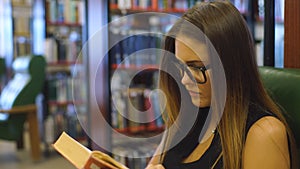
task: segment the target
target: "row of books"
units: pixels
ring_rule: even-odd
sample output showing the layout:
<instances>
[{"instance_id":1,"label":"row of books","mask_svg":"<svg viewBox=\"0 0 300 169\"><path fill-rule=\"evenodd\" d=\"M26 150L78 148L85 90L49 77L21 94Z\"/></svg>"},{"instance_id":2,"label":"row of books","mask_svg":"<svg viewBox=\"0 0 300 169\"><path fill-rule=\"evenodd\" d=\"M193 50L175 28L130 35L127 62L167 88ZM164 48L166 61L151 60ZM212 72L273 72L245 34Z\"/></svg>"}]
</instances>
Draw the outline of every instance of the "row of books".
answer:
<instances>
[{"instance_id":1,"label":"row of books","mask_svg":"<svg viewBox=\"0 0 300 169\"><path fill-rule=\"evenodd\" d=\"M49 79L48 82L48 96L49 100L54 100L58 102L65 102L69 100L72 100L72 78L67 76L61 75L61 77L60 78L58 74L57 78Z\"/></svg>"},{"instance_id":2,"label":"row of books","mask_svg":"<svg viewBox=\"0 0 300 169\"><path fill-rule=\"evenodd\" d=\"M141 88L132 88L128 90L121 90L112 92L112 104L113 102L112 111L112 126L120 131L133 134L137 133L141 133L149 131L153 131L162 130L164 126L164 123L162 117L162 103L159 98L159 94L155 92L151 92L151 89Z\"/></svg>"},{"instance_id":3,"label":"row of books","mask_svg":"<svg viewBox=\"0 0 300 169\"><path fill-rule=\"evenodd\" d=\"M274 3L275 4L274 7L274 13L275 17L274 15L276 21L280 23L283 22L284 18L284 2L285 4L284 0L275 0ZM263 0L258 0L258 15L259 19L262 19L263 21L265 14L265 1Z\"/></svg>"},{"instance_id":4,"label":"row of books","mask_svg":"<svg viewBox=\"0 0 300 169\"><path fill-rule=\"evenodd\" d=\"M17 3L17 1L13 1L15 2L12 2L12 19L13 25L14 45L14 56L15 58L22 55L27 55L32 53L32 8L30 4L25 2L21 1ZM15 5L18 4L20 5Z\"/></svg>"},{"instance_id":5,"label":"row of books","mask_svg":"<svg viewBox=\"0 0 300 169\"><path fill-rule=\"evenodd\" d=\"M48 85L48 97L50 101L54 101L58 103L69 102L80 103L80 101L84 100L85 94L85 88L81 85L82 83L82 79L76 78L63 74L58 74L54 77L53 77L47 81Z\"/></svg>"},{"instance_id":6,"label":"row of books","mask_svg":"<svg viewBox=\"0 0 300 169\"><path fill-rule=\"evenodd\" d=\"M137 169L146 168L146 167L155 151L157 144L149 143L143 145L139 144L135 144L134 146L129 144L126 148L122 147L115 147L113 150L113 158L117 161L131 169Z\"/></svg>"},{"instance_id":7,"label":"row of books","mask_svg":"<svg viewBox=\"0 0 300 169\"><path fill-rule=\"evenodd\" d=\"M52 35L45 39L44 45L44 49L45 53L44 53L47 62L53 63L61 61L74 62L80 52L81 48L81 43L82 45L80 33L76 30L72 30L71 32L66 35L56 35L52 34Z\"/></svg>"},{"instance_id":8,"label":"row of books","mask_svg":"<svg viewBox=\"0 0 300 169\"><path fill-rule=\"evenodd\" d=\"M76 24L84 24L84 10L85 6L84 5L84 1L80 0L46 0L46 5L45 3L46 9L46 18L47 22L52 23L57 23Z\"/></svg>"},{"instance_id":9,"label":"row of books","mask_svg":"<svg viewBox=\"0 0 300 169\"><path fill-rule=\"evenodd\" d=\"M32 0L11 0L12 5L32 5Z\"/></svg>"},{"instance_id":10,"label":"row of books","mask_svg":"<svg viewBox=\"0 0 300 169\"><path fill-rule=\"evenodd\" d=\"M111 0L111 4L117 4L117 7L120 9L138 9L157 10L165 10L169 9L176 10L176 9L181 10L185 10L193 6L194 5L198 2L205 1L203 0L159 0Z\"/></svg>"},{"instance_id":11,"label":"row of books","mask_svg":"<svg viewBox=\"0 0 300 169\"><path fill-rule=\"evenodd\" d=\"M31 37L20 36L16 36L15 38L14 36L14 57L17 58L15 57L27 55L32 53L32 41Z\"/></svg>"},{"instance_id":12,"label":"row of books","mask_svg":"<svg viewBox=\"0 0 300 169\"><path fill-rule=\"evenodd\" d=\"M162 39L160 36L149 33L142 34L131 32L127 34L126 34L119 32L112 32L110 36L111 40L111 44L112 48L110 50L110 56L113 64L119 64L121 63L129 65L130 64L138 65L151 64L157 64L159 63L160 53L158 49L162 48L161 47L161 43Z\"/></svg>"},{"instance_id":13,"label":"row of books","mask_svg":"<svg viewBox=\"0 0 300 169\"><path fill-rule=\"evenodd\" d=\"M75 112L75 108L73 104L69 104L65 107L61 107L55 106L50 107L51 110L50 113L45 120L44 125L44 139L45 143L50 144L52 144L59 136L63 131L67 132L69 135L81 142L86 143L87 143L87 137L85 132L81 126L80 122L84 122L86 120L86 116L82 115L80 115L80 112ZM76 111L78 110L77 108Z\"/></svg>"},{"instance_id":14,"label":"row of books","mask_svg":"<svg viewBox=\"0 0 300 169\"><path fill-rule=\"evenodd\" d=\"M13 18L13 23L14 35L17 36L25 36L30 37L31 32L31 28L32 24L31 21L31 17L22 17L18 16Z\"/></svg>"},{"instance_id":15,"label":"row of books","mask_svg":"<svg viewBox=\"0 0 300 169\"><path fill-rule=\"evenodd\" d=\"M138 169L145 168L154 154L157 147L161 141L162 137L161 135L156 137L151 137L143 136L142 135L143 139L133 139L123 140L118 137L118 136L113 134L113 140L112 157L117 161L123 164L129 168L132 169Z\"/></svg>"},{"instance_id":16,"label":"row of books","mask_svg":"<svg viewBox=\"0 0 300 169\"><path fill-rule=\"evenodd\" d=\"M161 0L163 1L155 0L111 0L111 4L116 4L119 9L137 9L156 10L166 10L170 9L175 11L177 10L181 10L183 11L194 6L196 3L208 1L210 0ZM245 12L246 12L248 8L248 4L249 0L231 0L231 1L240 11Z\"/></svg>"}]
</instances>

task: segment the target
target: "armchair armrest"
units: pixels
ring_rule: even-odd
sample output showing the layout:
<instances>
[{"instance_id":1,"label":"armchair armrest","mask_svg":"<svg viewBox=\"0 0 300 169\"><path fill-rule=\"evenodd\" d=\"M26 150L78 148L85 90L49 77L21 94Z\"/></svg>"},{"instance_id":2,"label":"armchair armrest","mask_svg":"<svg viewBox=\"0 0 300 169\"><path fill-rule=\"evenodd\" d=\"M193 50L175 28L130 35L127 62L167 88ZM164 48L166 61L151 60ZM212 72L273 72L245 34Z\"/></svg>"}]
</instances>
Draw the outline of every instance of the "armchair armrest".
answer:
<instances>
[{"instance_id":1,"label":"armchair armrest","mask_svg":"<svg viewBox=\"0 0 300 169\"><path fill-rule=\"evenodd\" d=\"M17 106L12 107L14 108L8 109L0 109L0 112L11 114L24 114L27 116L27 120L29 125L29 130L30 142L32 157L34 161L38 161L41 157L40 142L39 129L37 115L37 106L34 104L29 104L31 105Z\"/></svg>"},{"instance_id":2,"label":"armchair armrest","mask_svg":"<svg viewBox=\"0 0 300 169\"><path fill-rule=\"evenodd\" d=\"M31 112L36 112L37 110L37 108L35 104L29 104L31 105L17 106L16 106L10 109L0 109L0 113L16 114L25 114Z\"/></svg>"}]
</instances>

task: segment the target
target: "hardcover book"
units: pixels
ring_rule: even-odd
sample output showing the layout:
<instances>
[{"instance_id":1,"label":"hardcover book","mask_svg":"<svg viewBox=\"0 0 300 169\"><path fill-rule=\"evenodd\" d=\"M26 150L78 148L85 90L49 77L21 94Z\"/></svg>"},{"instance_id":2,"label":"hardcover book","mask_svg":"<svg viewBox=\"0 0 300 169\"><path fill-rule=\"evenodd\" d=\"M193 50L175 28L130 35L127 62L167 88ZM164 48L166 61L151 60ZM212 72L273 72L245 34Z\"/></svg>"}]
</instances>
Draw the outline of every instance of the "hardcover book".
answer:
<instances>
[{"instance_id":1,"label":"hardcover book","mask_svg":"<svg viewBox=\"0 0 300 169\"><path fill-rule=\"evenodd\" d=\"M68 135L67 133L63 132L57 140L53 145L54 149L59 152L62 156L72 163L76 168L81 169L128 169L128 168L114 159L108 155L100 151L96 150L92 151L87 148Z\"/></svg>"}]
</instances>

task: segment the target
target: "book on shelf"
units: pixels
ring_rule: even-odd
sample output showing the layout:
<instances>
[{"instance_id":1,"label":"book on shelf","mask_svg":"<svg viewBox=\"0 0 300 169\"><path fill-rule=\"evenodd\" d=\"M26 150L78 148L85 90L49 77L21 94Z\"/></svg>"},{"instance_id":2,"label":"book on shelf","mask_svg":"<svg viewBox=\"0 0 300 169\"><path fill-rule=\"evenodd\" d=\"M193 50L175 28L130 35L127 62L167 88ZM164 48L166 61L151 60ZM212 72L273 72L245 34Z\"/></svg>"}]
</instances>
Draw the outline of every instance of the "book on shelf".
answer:
<instances>
[{"instance_id":1,"label":"book on shelf","mask_svg":"<svg viewBox=\"0 0 300 169\"><path fill-rule=\"evenodd\" d=\"M53 145L54 149L57 151L64 157L73 164L76 168L81 169L103 168L104 169L128 169L128 168L114 159L108 155L100 151L96 150L92 151L87 148L68 135L67 133L63 132L62 133L55 143Z\"/></svg>"},{"instance_id":2,"label":"book on shelf","mask_svg":"<svg viewBox=\"0 0 300 169\"><path fill-rule=\"evenodd\" d=\"M144 132L155 131L159 131L163 128L164 124L162 117L162 107L164 103L158 98L163 96L156 92L151 92L151 89L135 87L128 89L118 89L119 86L114 86L116 87L112 94L113 103L112 108L112 126L116 129L120 131L128 132L128 134L140 133Z\"/></svg>"},{"instance_id":3,"label":"book on shelf","mask_svg":"<svg viewBox=\"0 0 300 169\"><path fill-rule=\"evenodd\" d=\"M47 22L52 23L56 23L75 24L84 24L85 20L84 13L84 1L78 0L71 0L73 1L67 0L55 0L57 1L51 0L46 0L45 4L46 10L46 18Z\"/></svg>"}]
</instances>

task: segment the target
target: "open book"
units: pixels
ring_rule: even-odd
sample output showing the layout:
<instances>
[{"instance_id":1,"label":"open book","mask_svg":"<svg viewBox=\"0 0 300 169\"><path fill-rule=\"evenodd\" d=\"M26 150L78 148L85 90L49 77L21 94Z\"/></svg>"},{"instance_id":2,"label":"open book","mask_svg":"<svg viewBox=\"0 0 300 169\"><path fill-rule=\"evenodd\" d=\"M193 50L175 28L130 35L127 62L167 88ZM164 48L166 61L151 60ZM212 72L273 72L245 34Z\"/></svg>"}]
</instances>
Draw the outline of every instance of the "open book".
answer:
<instances>
[{"instance_id":1,"label":"open book","mask_svg":"<svg viewBox=\"0 0 300 169\"><path fill-rule=\"evenodd\" d=\"M102 152L98 151L92 151L85 147L67 134L67 133L63 132L58 139L53 145L54 148L77 168L80 169L129 169L108 155Z\"/></svg>"}]
</instances>

